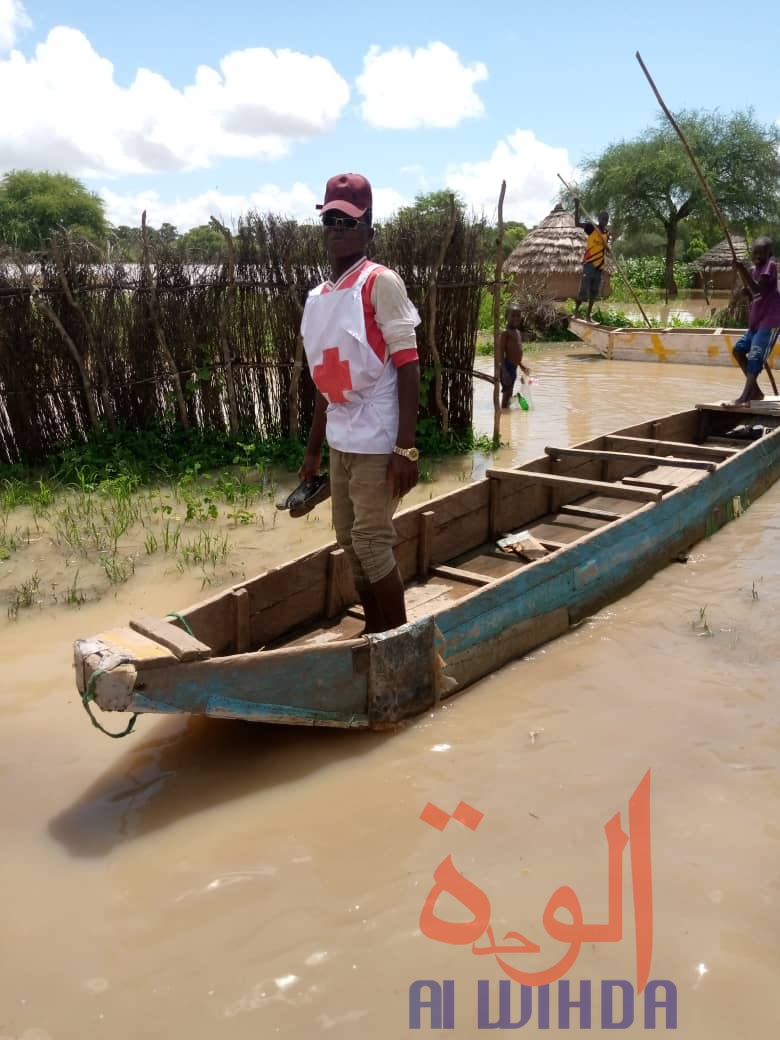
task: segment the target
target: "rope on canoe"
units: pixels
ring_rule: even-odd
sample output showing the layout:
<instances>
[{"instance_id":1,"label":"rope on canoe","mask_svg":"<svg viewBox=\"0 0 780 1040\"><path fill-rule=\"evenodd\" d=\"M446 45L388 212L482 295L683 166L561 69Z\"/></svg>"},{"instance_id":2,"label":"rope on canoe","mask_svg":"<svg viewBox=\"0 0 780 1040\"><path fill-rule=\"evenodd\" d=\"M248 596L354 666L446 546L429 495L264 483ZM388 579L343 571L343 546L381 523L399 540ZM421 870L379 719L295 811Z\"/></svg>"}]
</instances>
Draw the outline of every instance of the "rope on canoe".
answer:
<instances>
[{"instance_id":1,"label":"rope on canoe","mask_svg":"<svg viewBox=\"0 0 780 1040\"><path fill-rule=\"evenodd\" d=\"M87 683L85 691L82 697L82 703L94 727L98 728L101 732L110 737L116 739L124 737L130 734L134 727L138 713L133 714L127 726L122 732L114 733L104 728L94 715L90 707L90 702L95 702L94 689L97 678L107 673L102 669L98 669L91 674ZM184 617L179 612L172 612L164 616L177 619L189 635L194 637L193 631Z\"/></svg>"},{"instance_id":2,"label":"rope on canoe","mask_svg":"<svg viewBox=\"0 0 780 1040\"><path fill-rule=\"evenodd\" d=\"M194 638L194 634L190 626L184 617L179 612L169 612L165 617L177 619L181 624L187 633Z\"/></svg>"},{"instance_id":3,"label":"rope on canoe","mask_svg":"<svg viewBox=\"0 0 780 1040\"><path fill-rule=\"evenodd\" d=\"M133 729L138 713L134 713L127 726L124 731L117 733L110 732L104 728L96 718L89 706L90 702L95 700L94 693L94 687L97 680L100 676L107 674L105 670L97 669L89 678L82 700L83 705L88 714L93 725L106 735L112 738L121 738L129 734Z\"/></svg>"}]
</instances>

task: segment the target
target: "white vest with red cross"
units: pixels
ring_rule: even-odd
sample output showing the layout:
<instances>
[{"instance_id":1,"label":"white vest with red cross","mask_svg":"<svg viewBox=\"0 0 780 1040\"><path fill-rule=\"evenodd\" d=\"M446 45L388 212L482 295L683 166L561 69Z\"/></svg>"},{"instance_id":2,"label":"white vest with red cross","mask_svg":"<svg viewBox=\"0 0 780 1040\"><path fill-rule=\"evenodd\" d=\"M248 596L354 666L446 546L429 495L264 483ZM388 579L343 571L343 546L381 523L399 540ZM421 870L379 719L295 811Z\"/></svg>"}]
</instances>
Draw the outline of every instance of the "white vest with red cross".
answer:
<instances>
[{"instance_id":1,"label":"white vest with red cross","mask_svg":"<svg viewBox=\"0 0 780 1040\"><path fill-rule=\"evenodd\" d=\"M326 436L329 446L344 452L372 454L390 454L396 442L399 418L397 371L390 358L383 335L376 322L370 297L374 279L384 268L367 260L335 286L327 282L311 290L305 305L301 328L309 368L316 386L328 402Z\"/></svg>"}]
</instances>

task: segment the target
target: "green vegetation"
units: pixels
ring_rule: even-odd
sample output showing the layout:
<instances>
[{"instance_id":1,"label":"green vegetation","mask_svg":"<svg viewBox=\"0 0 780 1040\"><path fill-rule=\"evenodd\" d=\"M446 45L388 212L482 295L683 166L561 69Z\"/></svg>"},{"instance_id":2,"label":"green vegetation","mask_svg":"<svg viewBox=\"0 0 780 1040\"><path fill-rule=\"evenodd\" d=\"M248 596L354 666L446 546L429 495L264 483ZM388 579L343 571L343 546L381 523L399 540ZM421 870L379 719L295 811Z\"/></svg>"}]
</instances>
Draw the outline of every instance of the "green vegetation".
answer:
<instances>
[{"instance_id":1,"label":"green vegetation","mask_svg":"<svg viewBox=\"0 0 780 1040\"><path fill-rule=\"evenodd\" d=\"M607 305L594 307L592 315L593 321L616 328L647 328L646 321L640 316L630 316L618 308ZM707 328L714 327L714 318L699 318L688 320L681 319L675 315L671 315L664 321L650 316L651 326L659 328L692 328L696 327Z\"/></svg>"},{"instance_id":2,"label":"green vegetation","mask_svg":"<svg viewBox=\"0 0 780 1040\"><path fill-rule=\"evenodd\" d=\"M34 252L45 248L54 233L64 230L89 241L103 250L108 230L102 199L90 192L77 180L65 174L18 170L7 173L0 181L0 242L22 252Z\"/></svg>"},{"instance_id":3,"label":"green vegetation","mask_svg":"<svg viewBox=\"0 0 780 1040\"><path fill-rule=\"evenodd\" d=\"M659 256L622 257L620 263L633 289L642 302L657 302L665 297L666 262ZM694 283L694 270L690 263L675 260L673 267L674 279L678 289L691 289ZM633 301L633 295L620 274L617 272L612 275L610 283L610 301L623 302Z\"/></svg>"},{"instance_id":4,"label":"green vegetation","mask_svg":"<svg viewBox=\"0 0 780 1040\"><path fill-rule=\"evenodd\" d=\"M143 432L99 429L87 443L63 447L42 468L0 465L0 583L3 577L3 565L41 538L53 546L64 568L77 567L64 592L53 583L48 593L38 572L10 589L7 612L10 619L40 603L59 603L75 607L130 579L144 560L166 556L180 572L196 571L204 588L235 566L235 538L243 530L264 531L274 527L279 514L273 503L277 488L272 470L295 473L303 459L303 446L300 442L233 439L215 430L207 435L162 425ZM490 438L470 431L443 434L434 418L420 419L417 441L424 458L420 480L433 480L432 464L442 456L492 450ZM103 589L85 587L79 576L84 568L102 579Z\"/></svg>"}]
</instances>

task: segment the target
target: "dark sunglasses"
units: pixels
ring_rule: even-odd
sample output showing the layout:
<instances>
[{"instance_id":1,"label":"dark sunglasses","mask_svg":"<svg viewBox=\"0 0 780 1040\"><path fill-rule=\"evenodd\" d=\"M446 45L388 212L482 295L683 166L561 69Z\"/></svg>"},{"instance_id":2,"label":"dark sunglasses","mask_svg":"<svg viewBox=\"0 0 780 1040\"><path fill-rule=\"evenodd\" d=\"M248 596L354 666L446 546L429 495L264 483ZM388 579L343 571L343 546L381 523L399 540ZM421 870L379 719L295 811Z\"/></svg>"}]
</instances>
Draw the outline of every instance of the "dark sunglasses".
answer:
<instances>
[{"instance_id":1,"label":"dark sunglasses","mask_svg":"<svg viewBox=\"0 0 780 1040\"><path fill-rule=\"evenodd\" d=\"M321 216L323 226L329 228L335 228L354 229L360 226L366 226L364 221L348 216L339 216L329 213Z\"/></svg>"}]
</instances>

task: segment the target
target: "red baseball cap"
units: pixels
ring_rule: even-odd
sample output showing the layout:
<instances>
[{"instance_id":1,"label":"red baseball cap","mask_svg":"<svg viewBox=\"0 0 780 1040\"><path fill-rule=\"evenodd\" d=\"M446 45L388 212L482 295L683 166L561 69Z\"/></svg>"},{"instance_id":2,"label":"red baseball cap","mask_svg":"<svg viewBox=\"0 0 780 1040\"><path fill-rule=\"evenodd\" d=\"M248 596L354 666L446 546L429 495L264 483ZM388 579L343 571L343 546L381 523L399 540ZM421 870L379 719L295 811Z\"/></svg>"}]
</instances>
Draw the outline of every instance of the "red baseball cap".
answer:
<instances>
[{"instance_id":1,"label":"red baseball cap","mask_svg":"<svg viewBox=\"0 0 780 1040\"><path fill-rule=\"evenodd\" d=\"M332 210L337 210L357 219L365 215L367 211L372 210L372 190L369 182L363 175L352 173L346 173L331 177L326 184L324 203L316 207L323 213Z\"/></svg>"}]
</instances>

